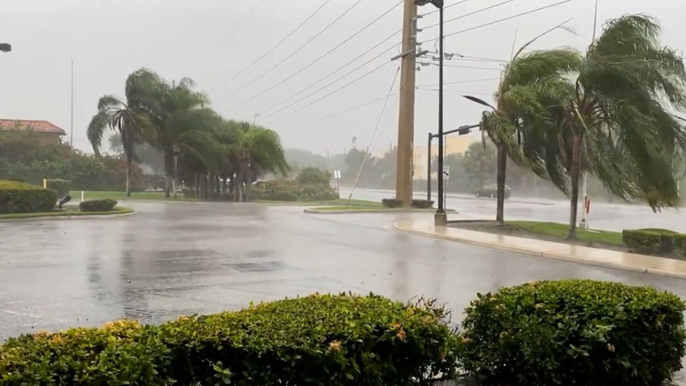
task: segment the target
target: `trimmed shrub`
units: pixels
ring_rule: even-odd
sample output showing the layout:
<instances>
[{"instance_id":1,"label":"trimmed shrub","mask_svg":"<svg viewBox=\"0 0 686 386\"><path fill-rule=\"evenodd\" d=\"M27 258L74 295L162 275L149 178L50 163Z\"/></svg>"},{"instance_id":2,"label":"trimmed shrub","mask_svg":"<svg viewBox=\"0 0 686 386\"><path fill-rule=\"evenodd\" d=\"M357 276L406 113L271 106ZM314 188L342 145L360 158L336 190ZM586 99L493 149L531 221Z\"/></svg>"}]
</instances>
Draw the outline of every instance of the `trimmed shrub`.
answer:
<instances>
[{"instance_id":1,"label":"trimmed shrub","mask_svg":"<svg viewBox=\"0 0 686 386\"><path fill-rule=\"evenodd\" d=\"M268 181L255 184L246 189L246 194L249 200L297 201L320 201L333 200L338 198L338 194L336 190L329 185L317 184L302 184L290 181Z\"/></svg>"},{"instance_id":2,"label":"trimmed shrub","mask_svg":"<svg viewBox=\"0 0 686 386\"><path fill-rule=\"evenodd\" d=\"M466 310L461 350L464 369L474 375L480 375L497 384L539 386L564 385L615 385L632 386L659 385L668 380L681 368L681 358L685 355L684 304L677 296L645 287L632 287L617 283L582 280L568 280L555 282L538 282L503 289L494 294L479 295Z\"/></svg>"},{"instance_id":3,"label":"trimmed shrub","mask_svg":"<svg viewBox=\"0 0 686 386\"><path fill-rule=\"evenodd\" d=\"M85 212L107 212L111 211L115 208L118 203L116 200L108 199L101 200L96 200L84 201L79 204L80 211Z\"/></svg>"},{"instance_id":4,"label":"trimmed shrub","mask_svg":"<svg viewBox=\"0 0 686 386\"><path fill-rule=\"evenodd\" d=\"M201 317L185 317L158 327L142 326L135 322L113 322L100 329L73 329L63 333L27 335L9 341L0 347L0 386L35 385L219 385L316 385L339 386L380 385L427 385L429 379L454 376L456 371L456 334L446 325L446 311L430 302L407 305L372 295L365 297L343 295L318 295L257 305L244 310Z\"/></svg>"},{"instance_id":5,"label":"trimmed shrub","mask_svg":"<svg viewBox=\"0 0 686 386\"><path fill-rule=\"evenodd\" d=\"M415 198L412 202L412 207L419 209L428 209L433 207L434 202L427 200L417 200ZM382 199L382 203L385 207L392 208L400 208L403 206L401 200L394 198L390 199Z\"/></svg>"},{"instance_id":6,"label":"trimmed shrub","mask_svg":"<svg viewBox=\"0 0 686 386\"><path fill-rule=\"evenodd\" d=\"M47 179L47 188L56 192L58 198L62 198L66 196L70 193L71 186L71 182L69 180L55 179Z\"/></svg>"},{"instance_id":7,"label":"trimmed shrub","mask_svg":"<svg viewBox=\"0 0 686 386\"><path fill-rule=\"evenodd\" d=\"M455 345L456 337L445 322L446 311L430 302L407 305L376 296L363 297L342 294L338 295L317 295L257 305L245 310L203 317L184 318L161 327L164 342L172 351L174 362L170 365L171 378L182 385L198 384L209 385L220 379L226 384L251 385L351 385L421 385L438 375L453 376L456 370Z\"/></svg>"},{"instance_id":8,"label":"trimmed shrub","mask_svg":"<svg viewBox=\"0 0 686 386\"><path fill-rule=\"evenodd\" d=\"M0 180L0 213L4 214L11 213L49 212L53 210L57 201L57 195L55 191L42 188L38 186L15 181Z\"/></svg>"},{"instance_id":9,"label":"trimmed shrub","mask_svg":"<svg viewBox=\"0 0 686 386\"><path fill-rule=\"evenodd\" d=\"M0 385L6 386L35 385L49 386L66 385L105 385L162 386L171 384L165 373L166 364L171 361L169 349L163 345L155 327L144 327L136 322L128 321L107 323L103 328L79 328L56 334L40 333L10 339L0 347Z\"/></svg>"},{"instance_id":10,"label":"trimmed shrub","mask_svg":"<svg viewBox=\"0 0 686 386\"><path fill-rule=\"evenodd\" d=\"M329 186L332 176L329 171L323 170L316 168L310 167L302 169L296 178L296 180L299 184L308 185L322 185Z\"/></svg>"},{"instance_id":11,"label":"trimmed shrub","mask_svg":"<svg viewBox=\"0 0 686 386\"><path fill-rule=\"evenodd\" d=\"M624 230L622 233L622 239L624 244L632 250L638 252L656 254L667 254L672 252L675 248L675 238L678 234L677 232L661 229L640 229L638 230Z\"/></svg>"},{"instance_id":12,"label":"trimmed shrub","mask_svg":"<svg viewBox=\"0 0 686 386\"><path fill-rule=\"evenodd\" d=\"M683 255L686 255L686 234L678 234L674 236L674 244L675 250L679 253Z\"/></svg>"}]
</instances>

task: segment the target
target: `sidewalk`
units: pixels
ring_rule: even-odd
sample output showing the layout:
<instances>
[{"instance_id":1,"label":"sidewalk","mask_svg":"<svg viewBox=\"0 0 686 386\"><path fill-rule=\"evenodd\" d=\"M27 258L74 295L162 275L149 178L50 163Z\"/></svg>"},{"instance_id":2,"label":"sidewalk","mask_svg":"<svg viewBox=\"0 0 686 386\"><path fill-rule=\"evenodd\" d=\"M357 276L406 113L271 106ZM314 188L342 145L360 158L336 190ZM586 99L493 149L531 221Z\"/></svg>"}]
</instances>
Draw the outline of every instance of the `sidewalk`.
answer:
<instances>
[{"instance_id":1,"label":"sidewalk","mask_svg":"<svg viewBox=\"0 0 686 386\"><path fill-rule=\"evenodd\" d=\"M406 221L392 224L390 228L401 232L495 249L515 252L564 261L601 267L606 267L681 278L686 278L686 261L608 250L545 241L479 232L447 227L434 227L433 222L423 221Z\"/></svg>"}]
</instances>

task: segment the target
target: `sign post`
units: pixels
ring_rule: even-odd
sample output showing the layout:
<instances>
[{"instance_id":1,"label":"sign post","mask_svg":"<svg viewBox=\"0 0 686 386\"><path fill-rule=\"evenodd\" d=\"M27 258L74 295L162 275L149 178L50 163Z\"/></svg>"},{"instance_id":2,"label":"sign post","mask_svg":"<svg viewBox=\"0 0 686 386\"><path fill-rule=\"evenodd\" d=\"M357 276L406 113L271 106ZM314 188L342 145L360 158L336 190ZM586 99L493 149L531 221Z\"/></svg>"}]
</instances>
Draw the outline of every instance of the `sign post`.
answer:
<instances>
[{"instance_id":1,"label":"sign post","mask_svg":"<svg viewBox=\"0 0 686 386\"><path fill-rule=\"evenodd\" d=\"M444 166L443 169L443 176L444 182L443 187L444 185L443 192L444 197L443 199L444 205L444 209L445 209L447 205L447 189L449 181L450 175L450 166Z\"/></svg>"},{"instance_id":2,"label":"sign post","mask_svg":"<svg viewBox=\"0 0 686 386\"><path fill-rule=\"evenodd\" d=\"M341 171L339 170L335 170L334 173L334 177L336 181L336 189L338 193L338 197L340 200L340 187Z\"/></svg>"}]
</instances>

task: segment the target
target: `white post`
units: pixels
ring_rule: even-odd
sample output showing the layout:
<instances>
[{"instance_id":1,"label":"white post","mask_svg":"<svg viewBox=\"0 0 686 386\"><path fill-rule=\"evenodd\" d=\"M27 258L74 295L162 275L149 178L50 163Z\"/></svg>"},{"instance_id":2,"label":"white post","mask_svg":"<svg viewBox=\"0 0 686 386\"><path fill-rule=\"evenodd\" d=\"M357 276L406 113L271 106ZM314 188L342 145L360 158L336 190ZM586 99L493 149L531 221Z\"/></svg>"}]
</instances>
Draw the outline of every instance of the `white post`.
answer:
<instances>
[{"instance_id":1,"label":"white post","mask_svg":"<svg viewBox=\"0 0 686 386\"><path fill-rule=\"evenodd\" d=\"M85 192L83 191L81 191L81 202L85 201Z\"/></svg>"},{"instance_id":2,"label":"white post","mask_svg":"<svg viewBox=\"0 0 686 386\"><path fill-rule=\"evenodd\" d=\"M588 199L587 192L587 174L585 171L582 175L582 187L581 196L583 200L583 204L581 208L582 213L581 214L581 218L580 222L579 227L583 229L588 229L587 212Z\"/></svg>"}]
</instances>

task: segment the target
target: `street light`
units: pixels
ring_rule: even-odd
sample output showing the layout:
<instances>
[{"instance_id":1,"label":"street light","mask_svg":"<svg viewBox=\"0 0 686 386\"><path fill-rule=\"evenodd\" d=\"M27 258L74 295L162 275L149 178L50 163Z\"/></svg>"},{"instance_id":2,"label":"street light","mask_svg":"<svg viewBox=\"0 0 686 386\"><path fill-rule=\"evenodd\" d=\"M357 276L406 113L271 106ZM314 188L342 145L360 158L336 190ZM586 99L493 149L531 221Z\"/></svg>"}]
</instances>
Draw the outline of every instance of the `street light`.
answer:
<instances>
[{"instance_id":1,"label":"street light","mask_svg":"<svg viewBox=\"0 0 686 386\"><path fill-rule=\"evenodd\" d=\"M177 197L177 193L178 173L178 160L180 153L180 149L179 145L175 144L173 146L173 151L174 173L172 186L174 193L174 199L178 198Z\"/></svg>"},{"instance_id":2,"label":"street light","mask_svg":"<svg viewBox=\"0 0 686 386\"><path fill-rule=\"evenodd\" d=\"M447 216L445 211L443 167L444 169L444 134L443 130L444 122L444 34L444 0L415 0L415 4L419 6L423 6L430 3L439 9L439 83L438 134L438 170L440 177L438 180L438 208L435 217L435 226L447 226Z\"/></svg>"},{"instance_id":3,"label":"street light","mask_svg":"<svg viewBox=\"0 0 686 386\"><path fill-rule=\"evenodd\" d=\"M4 53L11 52L12 48L12 47L10 44L6 43L0 43L0 52L6 52Z\"/></svg>"}]
</instances>

